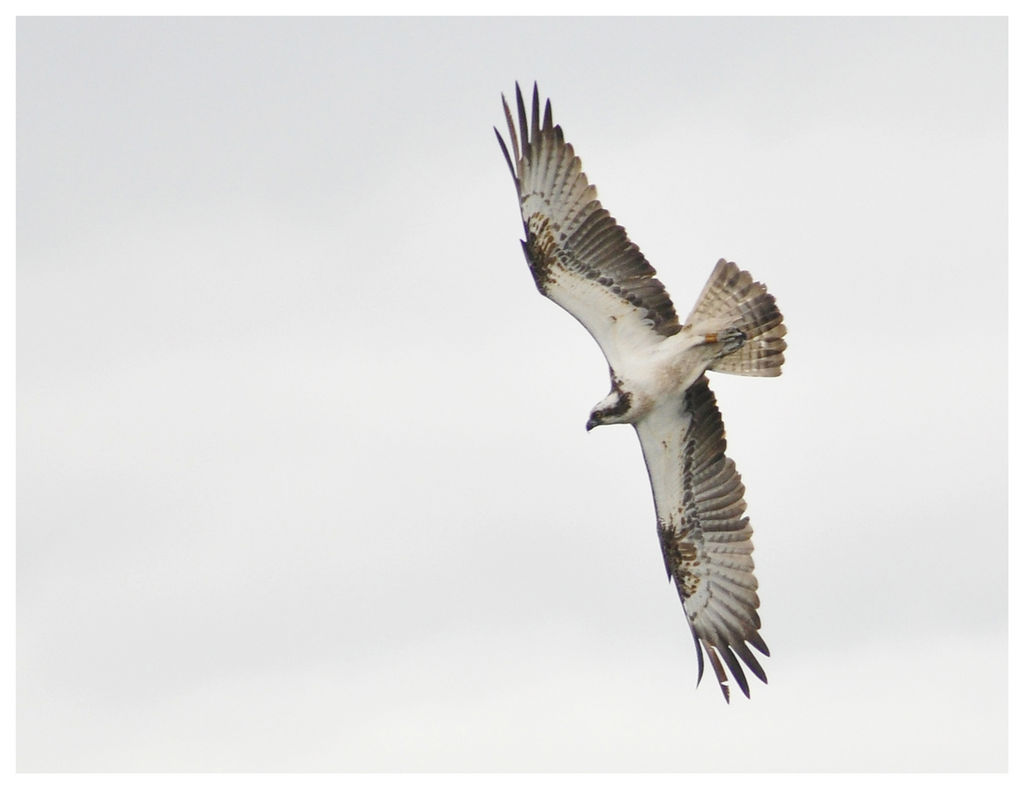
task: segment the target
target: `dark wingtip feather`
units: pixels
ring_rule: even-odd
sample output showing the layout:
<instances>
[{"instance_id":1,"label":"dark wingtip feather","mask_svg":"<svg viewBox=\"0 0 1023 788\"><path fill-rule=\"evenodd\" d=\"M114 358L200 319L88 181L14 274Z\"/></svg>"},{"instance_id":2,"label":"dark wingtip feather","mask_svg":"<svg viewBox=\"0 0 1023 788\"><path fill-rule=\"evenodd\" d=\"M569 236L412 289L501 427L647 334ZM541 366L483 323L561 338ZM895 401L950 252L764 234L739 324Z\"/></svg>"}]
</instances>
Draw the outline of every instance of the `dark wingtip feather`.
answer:
<instances>
[{"instance_id":1,"label":"dark wingtip feather","mask_svg":"<svg viewBox=\"0 0 1023 788\"><path fill-rule=\"evenodd\" d=\"M766 673L756 658L746 646L744 642L737 642L731 646L734 651L745 664L754 674L759 679L766 684L767 680Z\"/></svg>"},{"instance_id":2,"label":"dark wingtip feather","mask_svg":"<svg viewBox=\"0 0 1023 788\"><path fill-rule=\"evenodd\" d=\"M516 94L517 108L519 123L519 129L521 138L522 152L524 154L528 151L529 147L527 118L524 101L520 87L516 82Z\"/></svg>"},{"instance_id":3,"label":"dark wingtip feather","mask_svg":"<svg viewBox=\"0 0 1023 788\"><path fill-rule=\"evenodd\" d=\"M704 673L704 663L703 654L700 641L694 630L692 631L698 659L698 667L697 688L700 684ZM669 577L671 577L669 569Z\"/></svg>"},{"instance_id":4,"label":"dark wingtip feather","mask_svg":"<svg viewBox=\"0 0 1023 788\"><path fill-rule=\"evenodd\" d=\"M539 97L537 83L534 81L532 100L531 125L531 132L534 140L538 138L540 133Z\"/></svg>"},{"instance_id":5,"label":"dark wingtip feather","mask_svg":"<svg viewBox=\"0 0 1023 788\"><path fill-rule=\"evenodd\" d=\"M494 126L494 131L512 176L512 177L518 187L518 178L517 178L512 160L505 142L499 131Z\"/></svg>"},{"instance_id":6,"label":"dark wingtip feather","mask_svg":"<svg viewBox=\"0 0 1023 788\"><path fill-rule=\"evenodd\" d=\"M770 656L769 648L757 631L754 631L746 636L746 640L765 656Z\"/></svg>"},{"instance_id":7,"label":"dark wingtip feather","mask_svg":"<svg viewBox=\"0 0 1023 788\"><path fill-rule=\"evenodd\" d=\"M504 94L502 92L502 99L503 109L509 133L510 140L514 154L514 162L517 164L520 159L520 153L518 139L512 116L511 110ZM513 167L513 177L516 177ZM502 139L502 145L504 144Z\"/></svg>"},{"instance_id":8,"label":"dark wingtip feather","mask_svg":"<svg viewBox=\"0 0 1023 788\"><path fill-rule=\"evenodd\" d=\"M723 694L726 702L730 702L730 693L727 681L727 675L722 665L716 649L706 643L702 643L710 661L716 677Z\"/></svg>"},{"instance_id":9,"label":"dark wingtip feather","mask_svg":"<svg viewBox=\"0 0 1023 788\"><path fill-rule=\"evenodd\" d=\"M748 698L750 697L749 685L741 666L739 662L728 646L724 645L718 650L721 656L724 660L744 695Z\"/></svg>"}]
</instances>

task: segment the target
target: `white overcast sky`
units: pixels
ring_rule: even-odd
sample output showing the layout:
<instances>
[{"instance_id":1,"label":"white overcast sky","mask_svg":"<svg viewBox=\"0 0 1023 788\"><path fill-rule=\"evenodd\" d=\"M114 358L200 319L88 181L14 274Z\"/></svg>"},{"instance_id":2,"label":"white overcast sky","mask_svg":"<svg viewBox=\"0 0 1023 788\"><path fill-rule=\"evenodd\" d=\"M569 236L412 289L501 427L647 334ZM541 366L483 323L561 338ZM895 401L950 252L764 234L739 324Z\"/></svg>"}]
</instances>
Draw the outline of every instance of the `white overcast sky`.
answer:
<instances>
[{"instance_id":1,"label":"white overcast sky","mask_svg":"<svg viewBox=\"0 0 1023 788\"><path fill-rule=\"evenodd\" d=\"M17 21L18 769L25 771L993 771L1007 768L1007 22L1003 19L25 19ZM777 379L712 377L753 521L769 683L725 706L711 677L697 690L693 643L674 589L666 581L639 444L627 426L584 432L587 412L607 392L607 365L585 330L535 291L518 244L522 232L513 188L490 126L503 123L499 95L536 79L609 209L653 263L684 315L719 256L733 259L771 287L790 327L785 375Z\"/></svg>"}]
</instances>

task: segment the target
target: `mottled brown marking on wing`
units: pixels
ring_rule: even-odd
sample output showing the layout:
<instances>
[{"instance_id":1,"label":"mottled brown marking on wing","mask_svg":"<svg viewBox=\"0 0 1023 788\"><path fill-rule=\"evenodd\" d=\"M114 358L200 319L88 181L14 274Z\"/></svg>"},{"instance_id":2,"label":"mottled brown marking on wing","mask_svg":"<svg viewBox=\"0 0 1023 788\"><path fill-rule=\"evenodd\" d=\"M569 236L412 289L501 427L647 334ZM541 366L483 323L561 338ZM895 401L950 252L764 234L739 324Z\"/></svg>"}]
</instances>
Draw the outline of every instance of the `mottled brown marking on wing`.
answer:
<instances>
[{"instance_id":1,"label":"mottled brown marking on wing","mask_svg":"<svg viewBox=\"0 0 1023 788\"><path fill-rule=\"evenodd\" d=\"M688 390L682 410L690 418L684 437L676 443L679 456L667 459L650 473L657 501L658 472L668 473L674 465L681 477L678 501L668 509L662 501L658 506L658 532L668 576L674 581L694 635L702 673L702 652L707 653L725 699L729 699L728 672L745 695L750 695L743 664L765 683L767 675L746 644L750 644L766 655L770 654L759 632L757 582L753 572L751 529L745 512L744 487L732 461L725 455L726 445L723 423L705 375Z\"/></svg>"},{"instance_id":2,"label":"mottled brown marking on wing","mask_svg":"<svg viewBox=\"0 0 1023 788\"><path fill-rule=\"evenodd\" d=\"M674 306L652 267L616 220L602 207L571 145L565 142L561 127L553 125L549 100L546 104L541 124L538 91L534 83L531 112L527 112L520 88L516 85L517 125L506 100L503 105L512 147L511 153L499 131L495 131L517 189L526 237L521 245L538 290L574 314L591 332L609 356L605 335L601 334L601 322L613 322L638 312L633 319L660 337L670 336L681 330ZM607 292L609 309L589 315L587 305L578 303L583 281L597 284Z\"/></svg>"}]
</instances>

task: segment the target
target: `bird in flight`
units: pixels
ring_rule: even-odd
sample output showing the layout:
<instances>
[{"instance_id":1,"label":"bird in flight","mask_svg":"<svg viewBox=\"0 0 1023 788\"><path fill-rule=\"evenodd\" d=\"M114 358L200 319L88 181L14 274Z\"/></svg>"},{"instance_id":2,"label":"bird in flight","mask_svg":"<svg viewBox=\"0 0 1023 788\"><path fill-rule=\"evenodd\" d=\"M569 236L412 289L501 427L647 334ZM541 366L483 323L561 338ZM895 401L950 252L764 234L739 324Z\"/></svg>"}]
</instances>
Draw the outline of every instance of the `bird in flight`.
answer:
<instances>
[{"instance_id":1,"label":"bird in flight","mask_svg":"<svg viewBox=\"0 0 1023 788\"><path fill-rule=\"evenodd\" d=\"M749 646L768 656L770 651L761 636L751 528L745 512L744 486L732 460L727 457L724 426L705 372L709 371L761 377L779 376L784 359L786 329L772 294L734 263L719 259L687 319L680 324L671 299L644 256L599 201L571 144L566 143L561 127L553 124L549 99L541 119L538 89L534 83L530 116L516 83L517 127L507 100L502 98L512 150L494 127L514 181L525 231L522 249L538 290L573 315L597 341L609 365L611 392L592 409L585 429L608 424L632 424L638 434L653 493L659 537L668 578L674 581L696 644L700 684L706 654L727 702L730 676L748 698L749 688L743 665L766 684L766 674Z\"/></svg>"}]
</instances>

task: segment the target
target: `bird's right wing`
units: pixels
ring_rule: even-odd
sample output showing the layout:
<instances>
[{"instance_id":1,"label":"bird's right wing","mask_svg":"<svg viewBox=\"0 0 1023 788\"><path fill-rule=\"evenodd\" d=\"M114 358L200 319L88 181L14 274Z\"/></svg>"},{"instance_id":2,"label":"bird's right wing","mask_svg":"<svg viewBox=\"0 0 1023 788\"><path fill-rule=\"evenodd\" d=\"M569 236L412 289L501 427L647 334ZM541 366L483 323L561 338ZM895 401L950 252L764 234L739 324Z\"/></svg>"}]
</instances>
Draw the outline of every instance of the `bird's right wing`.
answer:
<instances>
[{"instance_id":1,"label":"bird's right wing","mask_svg":"<svg viewBox=\"0 0 1023 788\"><path fill-rule=\"evenodd\" d=\"M730 695L722 659L746 697L750 689L739 659L764 683L767 677L747 643L766 655L770 653L759 633L757 584L752 557L752 530L745 513L744 486L732 460L725 456L726 442L721 417L706 377L702 376L685 394L682 406L664 406L636 425L654 494L660 540L666 568L676 586L696 642L700 680L703 672L703 650L708 656L726 701Z\"/></svg>"},{"instance_id":2,"label":"bird's right wing","mask_svg":"<svg viewBox=\"0 0 1023 788\"><path fill-rule=\"evenodd\" d=\"M595 187L590 184L571 145L565 142L561 127L553 125L549 100L541 122L538 90L534 84L531 117L528 121L522 94L516 84L518 131L506 100L504 104L512 151L494 128L516 185L526 237L522 245L538 290L575 316L597 341L612 368L635 348L652 345L680 330L674 306L651 265L597 199Z\"/></svg>"}]
</instances>

